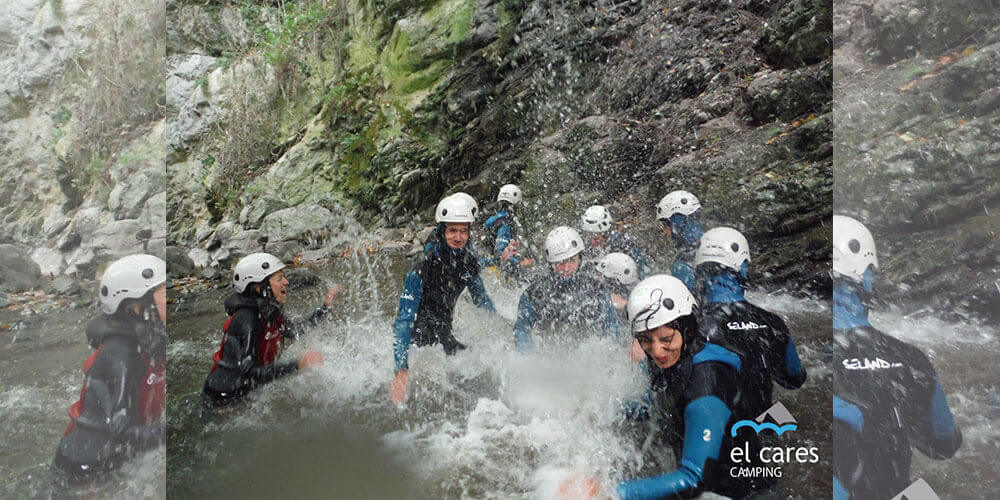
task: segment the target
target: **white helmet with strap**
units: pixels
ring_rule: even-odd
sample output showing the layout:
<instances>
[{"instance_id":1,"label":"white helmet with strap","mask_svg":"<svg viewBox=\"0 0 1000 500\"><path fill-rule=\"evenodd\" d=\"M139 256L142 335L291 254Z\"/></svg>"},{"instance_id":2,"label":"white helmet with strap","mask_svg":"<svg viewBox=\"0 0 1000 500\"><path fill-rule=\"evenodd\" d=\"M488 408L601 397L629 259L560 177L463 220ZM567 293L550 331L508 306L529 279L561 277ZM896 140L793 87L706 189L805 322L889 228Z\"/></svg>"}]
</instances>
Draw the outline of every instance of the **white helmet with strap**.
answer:
<instances>
[{"instance_id":1,"label":"white helmet with strap","mask_svg":"<svg viewBox=\"0 0 1000 500\"><path fill-rule=\"evenodd\" d=\"M624 285L630 285L638 280L638 272L636 262L629 256L623 253L618 252L614 252L606 255L599 260L597 264L597 268L602 275L609 279L613 279Z\"/></svg>"},{"instance_id":2,"label":"white helmet with strap","mask_svg":"<svg viewBox=\"0 0 1000 500\"><path fill-rule=\"evenodd\" d=\"M109 315L114 314L118 309L122 301L129 298L136 299L140 298L166 281L166 262L158 257L146 254L135 254L118 259L108 266L102 275L100 282L99 301L102 312Z\"/></svg>"},{"instance_id":3,"label":"white helmet with strap","mask_svg":"<svg viewBox=\"0 0 1000 500\"><path fill-rule=\"evenodd\" d=\"M237 292L243 293L249 283L255 283L262 282L270 276L286 267L284 263L279 259L273 255L268 253L254 253L241 258L234 268L233 285Z\"/></svg>"},{"instance_id":4,"label":"white helmet with strap","mask_svg":"<svg viewBox=\"0 0 1000 500\"><path fill-rule=\"evenodd\" d=\"M701 265L706 262L715 262L733 270L739 272L744 262L750 262L749 246L746 238L737 230L727 227L718 227L704 233L695 256L695 266Z\"/></svg>"},{"instance_id":5,"label":"white helmet with strap","mask_svg":"<svg viewBox=\"0 0 1000 500\"><path fill-rule=\"evenodd\" d=\"M465 193L459 192L444 198L438 203L435 213L435 219L437 223L473 223L478 212L478 205L472 197Z\"/></svg>"},{"instance_id":6,"label":"white helmet with strap","mask_svg":"<svg viewBox=\"0 0 1000 500\"><path fill-rule=\"evenodd\" d=\"M513 184L507 184L501 187L496 201L506 201L516 205L521 201L522 193L519 187Z\"/></svg>"},{"instance_id":7,"label":"white helmet with strap","mask_svg":"<svg viewBox=\"0 0 1000 500\"><path fill-rule=\"evenodd\" d=\"M660 274L652 276L640 281L630 293L626 309L628 319L633 333L645 332L667 324L679 318L692 314L697 303L682 281L672 276Z\"/></svg>"},{"instance_id":8,"label":"white helmet with strap","mask_svg":"<svg viewBox=\"0 0 1000 500\"><path fill-rule=\"evenodd\" d=\"M875 243L871 232L860 222L850 217L839 215L833 215L833 271L856 282L861 283L869 266L878 269L878 264Z\"/></svg>"},{"instance_id":9,"label":"white helmet with strap","mask_svg":"<svg viewBox=\"0 0 1000 500\"><path fill-rule=\"evenodd\" d=\"M609 211L603 205L595 205L588 208L582 216L581 229L587 232L598 233L609 231L614 223L614 221Z\"/></svg>"},{"instance_id":10,"label":"white helmet with strap","mask_svg":"<svg viewBox=\"0 0 1000 500\"><path fill-rule=\"evenodd\" d=\"M545 246L546 258L548 262L553 263L560 262L575 256L581 252L584 248L583 240L578 232L573 228L566 226L559 226L550 231L545 240Z\"/></svg>"},{"instance_id":11,"label":"white helmet with strap","mask_svg":"<svg viewBox=\"0 0 1000 500\"><path fill-rule=\"evenodd\" d=\"M662 220L669 219L672 215L677 214L688 216L701 208L700 202L692 193L682 190L678 190L667 194L656 204L657 212L657 219Z\"/></svg>"}]
</instances>

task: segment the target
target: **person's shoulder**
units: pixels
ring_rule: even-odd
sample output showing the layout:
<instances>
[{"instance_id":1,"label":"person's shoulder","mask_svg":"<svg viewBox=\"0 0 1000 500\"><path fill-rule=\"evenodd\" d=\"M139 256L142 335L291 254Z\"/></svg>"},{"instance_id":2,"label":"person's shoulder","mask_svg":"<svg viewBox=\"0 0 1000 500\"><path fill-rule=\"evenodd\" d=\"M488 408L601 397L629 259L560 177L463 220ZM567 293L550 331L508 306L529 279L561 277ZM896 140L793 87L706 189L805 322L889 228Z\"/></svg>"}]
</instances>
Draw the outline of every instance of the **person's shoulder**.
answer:
<instances>
[{"instance_id":1,"label":"person's shoulder","mask_svg":"<svg viewBox=\"0 0 1000 500\"><path fill-rule=\"evenodd\" d=\"M126 336L113 336L105 339L100 346L88 373L92 376L105 376L110 371L117 371L118 367L135 365L142 362L137 340Z\"/></svg>"},{"instance_id":2,"label":"person's shoulder","mask_svg":"<svg viewBox=\"0 0 1000 500\"><path fill-rule=\"evenodd\" d=\"M782 318L776 314L748 301L740 302L747 312L769 326L783 329L787 328Z\"/></svg>"},{"instance_id":3,"label":"person's shoulder","mask_svg":"<svg viewBox=\"0 0 1000 500\"><path fill-rule=\"evenodd\" d=\"M705 343L699 351L692 357L692 365L696 366L704 363L715 362L728 366L735 371L739 371L742 363L739 356L725 347L715 343Z\"/></svg>"}]
</instances>

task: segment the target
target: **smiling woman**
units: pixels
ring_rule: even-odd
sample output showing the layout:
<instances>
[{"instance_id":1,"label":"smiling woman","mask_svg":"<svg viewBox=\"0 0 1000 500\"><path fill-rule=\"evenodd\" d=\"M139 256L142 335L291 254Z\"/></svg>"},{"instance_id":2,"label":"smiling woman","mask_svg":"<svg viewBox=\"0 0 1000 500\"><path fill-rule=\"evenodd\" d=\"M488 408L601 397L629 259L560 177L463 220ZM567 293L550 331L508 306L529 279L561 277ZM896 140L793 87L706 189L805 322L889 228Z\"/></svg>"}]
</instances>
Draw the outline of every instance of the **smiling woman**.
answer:
<instances>
[{"instance_id":1,"label":"smiling woman","mask_svg":"<svg viewBox=\"0 0 1000 500\"><path fill-rule=\"evenodd\" d=\"M312 349L295 362L277 363L286 339L297 339L303 331L302 325L285 320L282 307L287 301L288 280L284 274L285 264L272 254L256 253L242 258L234 268L233 283L236 292L224 301L229 318L223 327L224 334L221 346L213 357L214 364L204 384L203 401L213 406L229 404L239 399L255 387L313 365L322 364L322 354ZM324 304L307 318L306 323L315 324L325 316L328 308L343 289L340 285L329 289Z\"/></svg>"}]
</instances>

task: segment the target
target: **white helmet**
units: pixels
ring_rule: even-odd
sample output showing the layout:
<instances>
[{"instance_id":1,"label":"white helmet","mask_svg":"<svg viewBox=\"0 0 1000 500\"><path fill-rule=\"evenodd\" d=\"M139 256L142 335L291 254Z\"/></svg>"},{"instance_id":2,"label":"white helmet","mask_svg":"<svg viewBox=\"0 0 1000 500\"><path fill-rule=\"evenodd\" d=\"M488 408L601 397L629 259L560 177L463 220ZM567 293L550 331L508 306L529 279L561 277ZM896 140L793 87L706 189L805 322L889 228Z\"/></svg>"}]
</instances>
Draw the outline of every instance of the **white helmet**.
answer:
<instances>
[{"instance_id":1,"label":"white helmet","mask_svg":"<svg viewBox=\"0 0 1000 500\"><path fill-rule=\"evenodd\" d=\"M638 280L638 272L636 262L626 254L617 252L613 252L606 255L598 261L597 266L602 275L609 279L614 279L624 285L630 285Z\"/></svg>"},{"instance_id":2,"label":"white helmet","mask_svg":"<svg viewBox=\"0 0 1000 500\"><path fill-rule=\"evenodd\" d=\"M614 221L608 210L603 205L595 205L588 208L583 214L581 228L585 231L595 233L605 232L611 229Z\"/></svg>"},{"instance_id":3,"label":"white helmet","mask_svg":"<svg viewBox=\"0 0 1000 500\"><path fill-rule=\"evenodd\" d=\"M672 276L660 274L648 277L637 284L630 294L626 309L628 319L633 333L648 331L669 323L681 317L692 314L697 302L682 281Z\"/></svg>"},{"instance_id":4,"label":"white helmet","mask_svg":"<svg viewBox=\"0 0 1000 500\"><path fill-rule=\"evenodd\" d=\"M254 253L241 258L234 268L233 285L237 292L242 293L244 292L248 284L261 282L268 278L269 276L286 267L282 261L273 255L268 253Z\"/></svg>"},{"instance_id":5,"label":"white helmet","mask_svg":"<svg viewBox=\"0 0 1000 500\"><path fill-rule=\"evenodd\" d=\"M465 193L459 192L444 198L438 204L435 213L436 222L441 223L473 223L478 212L478 206L474 199L469 195Z\"/></svg>"},{"instance_id":6,"label":"white helmet","mask_svg":"<svg viewBox=\"0 0 1000 500\"><path fill-rule=\"evenodd\" d=\"M584 248L583 240L578 232L573 228L566 226L560 226L553 229L547 236L545 242L545 249L547 261L551 263L560 262L570 258L580 253Z\"/></svg>"},{"instance_id":7,"label":"white helmet","mask_svg":"<svg viewBox=\"0 0 1000 500\"><path fill-rule=\"evenodd\" d=\"M695 266L708 262L715 262L739 272L744 262L750 262L749 246L746 238L737 230L727 227L718 227L705 232L700 240L700 244L695 256Z\"/></svg>"},{"instance_id":8,"label":"white helmet","mask_svg":"<svg viewBox=\"0 0 1000 500\"><path fill-rule=\"evenodd\" d=\"M850 217L838 215L833 215L833 271L857 282L861 283L868 266L878 268L876 249L874 239L870 231L860 222Z\"/></svg>"},{"instance_id":9,"label":"white helmet","mask_svg":"<svg viewBox=\"0 0 1000 500\"><path fill-rule=\"evenodd\" d=\"M657 210L657 219L662 220L669 219L673 214L690 215L701 208L700 202L692 193L682 190L678 190L668 194L661 199L656 206Z\"/></svg>"},{"instance_id":10,"label":"white helmet","mask_svg":"<svg viewBox=\"0 0 1000 500\"><path fill-rule=\"evenodd\" d=\"M517 204L521 201L522 193L519 187L513 184L507 184L501 187L496 201L507 201L513 204Z\"/></svg>"},{"instance_id":11,"label":"white helmet","mask_svg":"<svg viewBox=\"0 0 1000 500\"><path fill-rule=\"evenodd\" d=\"M146 254L135 254L118 259L108 266L102 275L100 282L99 301L103 313L110 315L115 313L123 300L128 298L139 299L166 281L166 262L158 257Z\"/></svg>"}]
</instances>

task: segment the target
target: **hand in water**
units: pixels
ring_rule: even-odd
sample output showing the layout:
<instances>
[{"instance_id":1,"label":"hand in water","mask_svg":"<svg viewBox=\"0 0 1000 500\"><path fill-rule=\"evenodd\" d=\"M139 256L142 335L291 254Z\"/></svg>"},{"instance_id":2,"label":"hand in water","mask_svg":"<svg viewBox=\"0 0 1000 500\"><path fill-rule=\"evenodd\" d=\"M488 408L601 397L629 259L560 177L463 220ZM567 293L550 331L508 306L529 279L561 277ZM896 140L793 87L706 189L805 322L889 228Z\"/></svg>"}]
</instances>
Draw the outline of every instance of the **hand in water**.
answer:
<instances>
[{"instance_id":1,"label":"hand in water","mask_svg":"<svg viewBox=\"0 0 1000 500\"><path fill-rule=\"evenodd\" d=\"M523 267L525 267L532 266L534 263L534 259L530 258L529 258L521 261L520 261L519 265Z\"/></svg>"},{"instance_id":2,"label":"hand in water","mask_svg":"<svg viewBox=\"0 0 1000 500\"><path fill-rule=\"evenodd\" d=\"M586 476L574 475L560 483L557 495L560 500L583 499L589 499L596 498L601 489L600 484L596 479Z\"/></svg>"},{"instance_id":3,"label":"hand in water","mask_svg":"<svg viewBox=\"0 0 1000 500\"><path fill-rule=\"evenodd\" d=\"M646 358L646 354L642 348L637 340L633 340L629 350L629 353L632 360L638 363L643 362Z\"/></svg>"},{"instance_id":4,"label":"hand in water","mask_svg":"<svg viewBox=\"0 0 1000 500\"><path fill-rule=\"evenodd\" d=\"M408 370L405 369L398 372L390 387L390 398L394 404L399 405L405 401L406 395L406 390L408 374Z\"/></svg>"},{"instance_id":5,"label":"hand in water","mask_svg":"<svg viewBox=\"0 0 1000 500\"><path fill-rule=\"evenodd\" d=\"M320 351L316 350L309 350L302 356L298 362L298 368L301 370L314 365L318 365L323 363L323 357Z\"/></svg>"},{"instance_id":6,"label":"hand in water","mask_svg":"<svg viewBox=\"0 0 1000 500\"><path fill-rule=\"evenodd\" d=\"M329 288L324 302L327 307L331 306L334 301L339 295L345 291L345 285L338 284Z\"/></svg>"}]
</instances>

